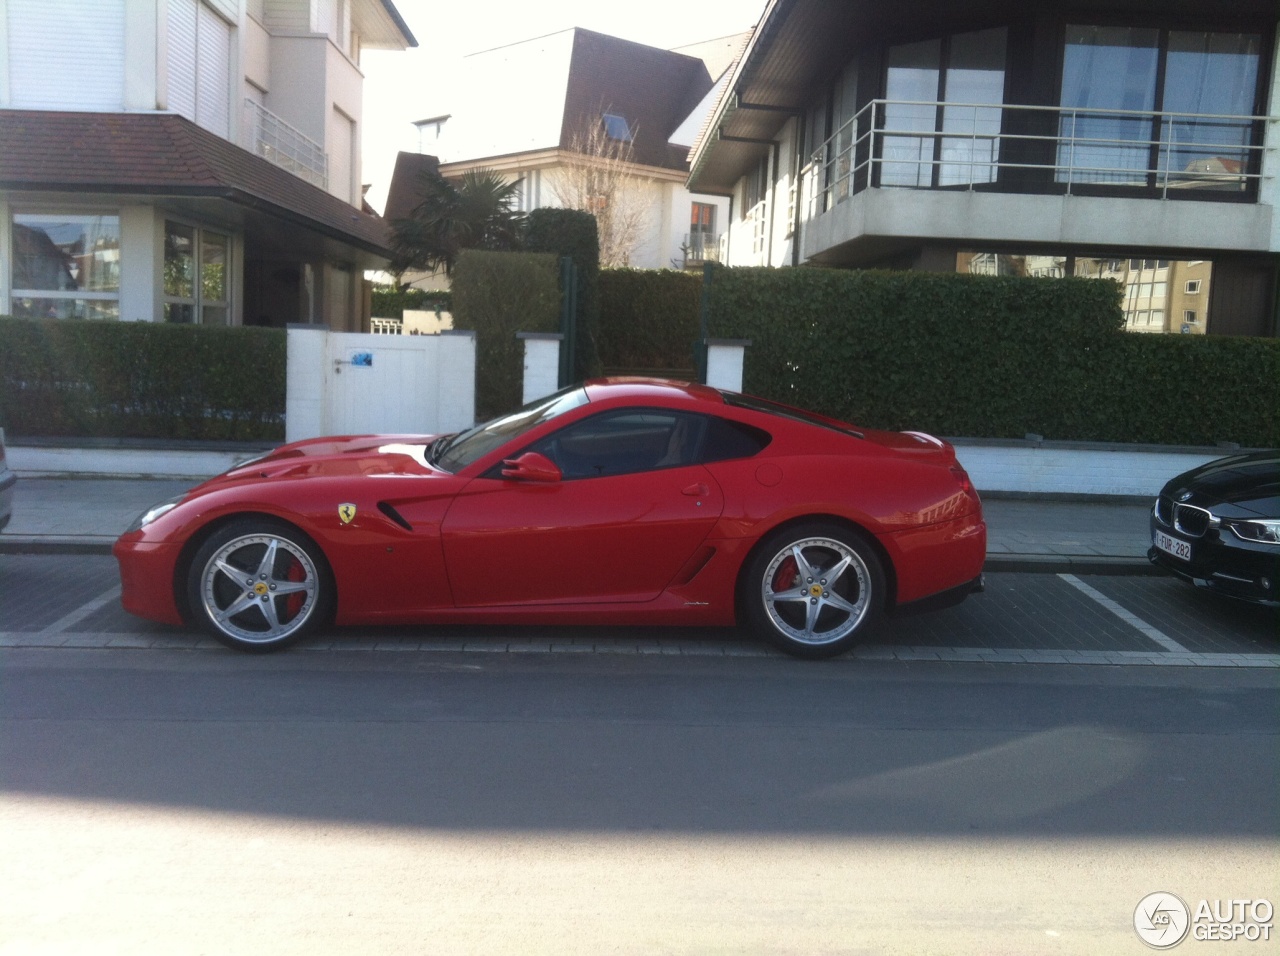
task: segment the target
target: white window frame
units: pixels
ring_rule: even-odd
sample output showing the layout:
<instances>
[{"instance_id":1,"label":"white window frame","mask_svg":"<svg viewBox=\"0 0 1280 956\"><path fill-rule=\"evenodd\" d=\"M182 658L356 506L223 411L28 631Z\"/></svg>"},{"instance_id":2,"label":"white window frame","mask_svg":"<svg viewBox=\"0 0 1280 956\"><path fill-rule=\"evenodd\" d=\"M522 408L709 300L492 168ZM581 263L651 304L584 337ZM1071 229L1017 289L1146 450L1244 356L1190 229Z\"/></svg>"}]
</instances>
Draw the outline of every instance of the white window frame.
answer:
<instances>
[{"instance_id":1,"label":"white window frame","mask_svg":"<svg viewBox=\"0 0 1280 956\"><path fill-rule=\"evenodd\" d=\"M164 269L161 275L162 321L169 322L168 307L174 305L192 307L192 323L177 323L184 324L201 325L205 324L228 326L232 324L232 267L234 238L230 232L214 228L207 228L195 222L179 218L165 217L164 232L167 240L170 224L192 230L192 253L193 263L192 296L169 295L164 288ZM206 236L216 236L224 241L224 298L220 300L206 300L203 293L203 277ZM204 318L205 308L221 308L225 314L225 321L217 323L205 323Z\"/></svg>"},{"instance_id":2,"label":"white window frame","mask_svg":"<svg viewBox=\"0 0 1280 956\"><path fill-rule=\"evenodd\" d=\"M1188 279L1185 284L1185 294L1191 295L1201 293L1201 279Z\"/></svg>"},{"instance_id":3,"label":"white window frame","mask_svg":"<svg viewBox=\"0 0 1280 956\"><path fill-rule=\"evenodd\" d=\"M23 218L40 220L63 221L79 219L106 219L115 221L119 256L123 242L121 218L119 209L105 210L88 210L82 209L50 211L46 208L16 208L11 210L3 226L8 232L9 263L8 270L8 298L4 312L15 315L14 300L25 299L39 299L115 303L117 320L119 316L120 290L120 281L114 291L94 291L82 289L64 290L46 290L17 287L16 269L18 252L14 238L15 228Z\"/></svg>"}]
</instances>

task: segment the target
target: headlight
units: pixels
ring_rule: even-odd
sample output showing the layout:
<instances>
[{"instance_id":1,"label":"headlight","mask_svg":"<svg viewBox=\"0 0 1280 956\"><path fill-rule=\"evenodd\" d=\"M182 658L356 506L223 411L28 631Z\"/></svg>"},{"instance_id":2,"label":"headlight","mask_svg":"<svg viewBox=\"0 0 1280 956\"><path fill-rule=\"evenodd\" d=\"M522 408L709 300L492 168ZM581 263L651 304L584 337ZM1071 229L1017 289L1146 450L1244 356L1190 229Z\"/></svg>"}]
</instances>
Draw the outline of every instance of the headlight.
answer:
<instances>
[{"instance_id":1,"label":"headlight","mask_svg":"<svg viewBox=\"0 0 1280 956\"><path fill-rule=\"evenodd\" d=\"M1231 521L1229 525L1232 532L1240 539L1252 542L1274 544L1280 544L1280 519L1258 519L1243 521Z\"/></svg>"},{"instance_id":2,"label":"headlight","mask_svg":"<svg viewBox=\"0 0 1280 956\"><path fill-rule=\"evenodd\" d=\"M185 497L181 495L162 503L155 505L140 515L127 529L126 533L138 530L144 527L170 511L180 503Z\"/></svg>"}]
</instances>

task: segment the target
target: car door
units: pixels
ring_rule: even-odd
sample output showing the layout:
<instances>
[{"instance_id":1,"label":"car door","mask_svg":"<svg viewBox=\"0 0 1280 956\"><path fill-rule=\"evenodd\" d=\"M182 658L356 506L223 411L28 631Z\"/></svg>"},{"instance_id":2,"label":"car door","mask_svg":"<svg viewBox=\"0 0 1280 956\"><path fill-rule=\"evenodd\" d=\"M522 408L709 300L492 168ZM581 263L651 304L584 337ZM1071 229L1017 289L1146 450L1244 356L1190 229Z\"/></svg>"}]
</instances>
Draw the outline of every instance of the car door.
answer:
<instances>
[{"instance_id":1,"label":"car door","mask_svg":"<svg viewBox=\"0 0 1280 956\"><path fill-rule=\"evenodd\" d=\"M500 468L474 480L458 495L441 526L445 558L455 602L461 607L559 603L643 602L657 597L698 548L720 516L723 505L721 491L708 470L696 462L702 424L698 416L658 409L598 413L560 430L525 450L545 455L561 472L560 480L530 481L502 478Z\"/></svg>"}]
</instances>

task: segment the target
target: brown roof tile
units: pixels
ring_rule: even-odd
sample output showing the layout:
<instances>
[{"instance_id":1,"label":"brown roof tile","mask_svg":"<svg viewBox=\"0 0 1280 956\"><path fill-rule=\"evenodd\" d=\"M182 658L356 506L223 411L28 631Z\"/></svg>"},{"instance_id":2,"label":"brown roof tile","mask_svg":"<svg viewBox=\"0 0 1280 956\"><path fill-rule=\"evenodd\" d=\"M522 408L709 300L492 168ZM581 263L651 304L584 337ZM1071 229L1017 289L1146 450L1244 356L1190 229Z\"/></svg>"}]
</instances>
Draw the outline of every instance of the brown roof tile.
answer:
<instances>
[{"instance_id":1,"label":"brown roof tile","mask_svg":"<svg viewBox=\"0 0 1280 956\"><path fill-rule=\"evenodd\" d=\"M686 150L669 144L668 139L712 86L712 79L701 59L578 28L574 37L561 136L561 148L568 148L575 130L600 121L601 113L608 112L624 117L633 131L633 157L636 163L686 171Z\"/></svg>"},{"instance_id":2,"label":"brown roof tile","mask_svg":"<svg viewBox=\"0 0 1280 956\"><path fill-rule=\"evenodd\" d=\"M290 173L173 113L99 113L0 109L0 189L19 191L91 191L191 197L210 196L260 209L378 255L387 255L388 224Z\"/></svg>"}]
</instances>

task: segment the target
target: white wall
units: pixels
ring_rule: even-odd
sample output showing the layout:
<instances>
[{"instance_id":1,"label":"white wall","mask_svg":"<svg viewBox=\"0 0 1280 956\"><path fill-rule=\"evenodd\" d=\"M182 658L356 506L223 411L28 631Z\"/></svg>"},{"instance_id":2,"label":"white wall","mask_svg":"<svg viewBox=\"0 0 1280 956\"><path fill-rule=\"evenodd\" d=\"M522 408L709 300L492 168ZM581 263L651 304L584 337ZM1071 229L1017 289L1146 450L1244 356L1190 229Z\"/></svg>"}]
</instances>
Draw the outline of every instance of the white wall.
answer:
<instances>
[{"instance_id":1,"label":"white wall","mask_svg":"<svg viewBox=\"0 0 1280 956\"><path fill-rule=\"evenodd\" d=\"M335 333L320 327L291 326L288 331L287 365L286 440L291 441L333 434L394 433L427 434L455 431L471 426L475 419L475 333L448 333L436 336L417 336ZM371 365L352 365L352 358L359 353L371 355Z\"/></svg>"}]
</instances>

